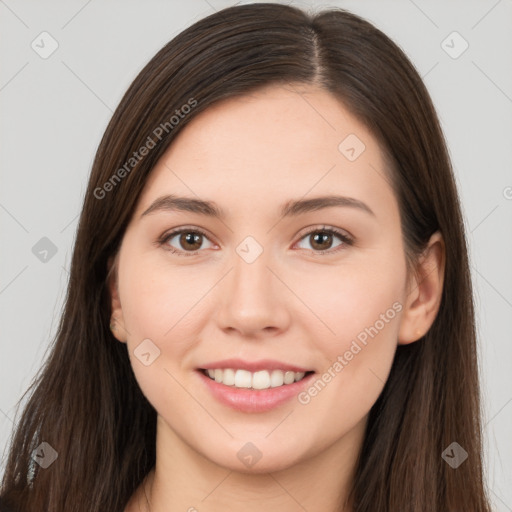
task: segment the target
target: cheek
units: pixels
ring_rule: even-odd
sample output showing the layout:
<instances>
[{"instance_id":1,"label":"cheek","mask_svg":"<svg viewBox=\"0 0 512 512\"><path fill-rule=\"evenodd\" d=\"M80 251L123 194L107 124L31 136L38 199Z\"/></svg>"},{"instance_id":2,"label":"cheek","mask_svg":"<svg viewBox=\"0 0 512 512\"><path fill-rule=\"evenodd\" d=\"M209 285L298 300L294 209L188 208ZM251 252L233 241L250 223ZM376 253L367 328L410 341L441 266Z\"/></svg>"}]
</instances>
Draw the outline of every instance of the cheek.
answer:
<instances>
[{"instance_id":1,"label":"cheek","mask_svg":"<svg viewBox=\"0 0 512 512\"><path fill-rule=\"evenodd\" d=\"M402 308L402 293L405 277L405 266L396 254L391 258L382 258L378 261L359 263L343 267L336 272L329 271L322 275L317 273L314 278L302 279L301 294L308 297L308 305L317 315L321 321L309 315L302 327L310 332L309 337L323 357L323 366L315 387L307 391L301 403L311 405L316 414L322 414L321 404L331 403L331 421L338 413L342 422L347 409L362 416L367 413L378 397L389 374L396 349ZM352 419L357 419L357 414Z\"/></svg>"},{"instance_id":2,"label":"cheek","mask_svg":"<svg viewBox=\"0 0 512 512\"><path fill-rule=\"evenodd\" d=\"M119 289L127 334L127 346L133 370L143 392L157 409L163 405L154 403L165 390L165 395L169 395L171 389L177 391L172 377L187 361L187 354L191 352L200 338L198 319L202 305L201 299L209 289L204 279L194 279L186 268L169 270L162 262L151 261L151 258L126 259L124 267L120 264L119 273L120 285Z\"/></svg>"},{"instance_id":3,"label":"cheek","mask_svg":"<svg viewBox=\"0 0 512 512\"><path fill-rule=\"evenodd\" d=\"M296 291L299 296L307 298L307 304L313 315L307 315L309 330L316 329L317 334L310 337L314 340L323 348L322 352L333 358L347 350L354 339L359 338L364 343L366 337L370 336L369 331L381 339L391 337L396 342L394 335L398 333L398 323L397 314L402 309L397 303L401 300L405 277L405 272L399 259L395 257L395 261L384 260L371 262L367 261L351 262L336 269L332 267L317 272L313 275L302 277L297 283Z\"/></svg>"},{"instance_id":4,"label":"cheek","mask_svg":"<svg viewBox=\"0 0 512 512\"><path fill-rule=\"evenodd\" d=\"M199 300L208 290L203 278L201 282L190 277L190 269L175 269L171 272L162 262L149 259L131 257L125 260L119 269L119 289L123 312L123 317L128 335L127 346L132 367L137 381L143 393L157 411L166 411L179 406L187 401L187 396L180 387L180 367L187 362L187 354L194 349L198 339L197 330L198 311L201 307Z\"/></svg>"},{"instance_id":5,"label":"cheek","mask_svg":"<svg viewBox=\"0 0 512 512\"><path fill-rule=\"evenodd\" d=\"M208 287L203 275L195 277L189 267L175 267L171 271L160 258L142 258L138 261L127 261L124 269L120 268L120 292L122 301L123 313L127 329L131 334L133 341L142 337L154 338L156 342L163 343L164 339L175 338L177 332L190 325L194 316L196 304L207 291Z\"/></svg>"}]
</instances>

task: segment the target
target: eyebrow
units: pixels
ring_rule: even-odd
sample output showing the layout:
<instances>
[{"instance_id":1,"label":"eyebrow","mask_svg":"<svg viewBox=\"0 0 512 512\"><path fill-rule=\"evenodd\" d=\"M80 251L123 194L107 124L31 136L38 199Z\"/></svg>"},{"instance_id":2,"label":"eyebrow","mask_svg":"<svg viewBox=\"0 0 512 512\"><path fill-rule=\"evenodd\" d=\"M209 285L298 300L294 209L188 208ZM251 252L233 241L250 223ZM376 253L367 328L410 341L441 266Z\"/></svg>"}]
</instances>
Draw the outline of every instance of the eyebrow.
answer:
<instances>
[{"instance_id":1,"label":"eyebrow","mask_svg":"<svg viewBox=\"0 0 512 512\"><path fill-rule=\"evenodd\" d=\"M281 206L280 213L282 217L293 217L298 215L331 207L347 207L354 208L367 213L375 217L375 214L368 205L357 199L349 197L334 195L328 195L308 199L290 200L285 203ZM211 201L188 197L182 197L174 195L166 195L156 199L141 215L141 217L160 211L184 211L220 219L226 218L226 214L215 202Z\"/></svg>"}]
</instances>

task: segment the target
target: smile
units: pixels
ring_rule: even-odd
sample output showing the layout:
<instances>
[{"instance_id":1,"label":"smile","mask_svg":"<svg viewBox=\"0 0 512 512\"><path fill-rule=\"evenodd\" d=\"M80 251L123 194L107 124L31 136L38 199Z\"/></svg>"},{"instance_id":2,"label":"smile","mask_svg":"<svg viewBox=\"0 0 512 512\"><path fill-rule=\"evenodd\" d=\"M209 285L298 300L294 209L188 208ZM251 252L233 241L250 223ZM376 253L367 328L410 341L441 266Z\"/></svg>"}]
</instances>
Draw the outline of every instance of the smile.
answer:
<instances>
[{"instance_id":1,"label":"smile","mask_svg":"<svg viewBox=\"0 0 512 512\"><path fill-rule=\"evenodd\" d=\"M261 390L289 385L302 380L308 374L313 372L299 372L280 370L264 370L253 372L247 370L227 368L228 369L203 369L203 373L211 379L218 383L238 388Z\"/></svg>"},{"instance_id":2,"label":"smile","mask_svg":"<svg viewBox=\"0 0 512 512\"><path fill-rule=\"evenodd\" d=\"M251 371L242 369L222 368L197 369L196 374L209 393L218 403L243 413L262 413L271 411L290 402L310 384L315 375L315 371L299 371L272 369L274 370L264 370L260 367L255 371Z\"/></svg>"}]
</instances>

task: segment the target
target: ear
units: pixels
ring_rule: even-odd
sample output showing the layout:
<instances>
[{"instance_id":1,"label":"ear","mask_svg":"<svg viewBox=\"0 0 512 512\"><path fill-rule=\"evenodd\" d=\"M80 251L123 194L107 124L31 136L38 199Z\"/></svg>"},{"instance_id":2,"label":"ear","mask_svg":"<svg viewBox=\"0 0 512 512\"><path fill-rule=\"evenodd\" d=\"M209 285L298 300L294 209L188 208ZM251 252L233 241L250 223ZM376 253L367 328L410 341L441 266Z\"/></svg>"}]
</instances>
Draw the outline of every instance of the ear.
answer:
<instances>
[{"instance_id":1,"label":"ear","mask_svg":"<svg viewBox=\"0 0 512 512\"><path fill-rule=\"evenodd\" d=\"M423 337L430 328L434 321L438 312L441 301L444 281L445 259L445 245L441 232L437 231L431 237L427 247L420 257L416 271L410 278L398 336L398 344L409 344Z\"/></svg>"},{"instance_id":2,"label":"ear","mask_svg":"<svg viewBox=\"0 0 512 512\"><path fill-rule=\"evenodd\" d=\"M118 283L118 261L119 251L115 256L111 256L108 261L107 283L111 299L111 308L112 312L110 324L112 334L121 342L126 342L127 339L122 308L119 296Z\"/></svg>"}]
</instances>

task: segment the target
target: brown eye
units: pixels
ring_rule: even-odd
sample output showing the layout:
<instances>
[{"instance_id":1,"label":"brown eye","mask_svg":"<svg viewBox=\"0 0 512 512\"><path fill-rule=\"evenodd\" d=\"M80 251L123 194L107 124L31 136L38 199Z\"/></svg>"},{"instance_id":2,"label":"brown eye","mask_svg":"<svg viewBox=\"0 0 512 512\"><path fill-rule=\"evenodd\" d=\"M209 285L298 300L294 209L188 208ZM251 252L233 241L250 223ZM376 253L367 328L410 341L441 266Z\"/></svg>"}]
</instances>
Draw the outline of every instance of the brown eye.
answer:
<instances>
[{"instance_id":1,"label":"brown eye","mask_svg":"<svg viewBox=\"0 0 512 512\"><path fill-rule=\"evenodd\" d=\"M318 228L307 233L300 239L309 241L311 250L315 253L322 254L325 252L334 253L341 249L345 246L353 243L352 239L347 235L333 228ZM334 241L336 238L341 241L337 244L333 245Z\"/></svg>"},{"instance_id":2,"label":"brown eye","mask_svg":"<svg viewBox=\"0 0 512 512\"><path fill-rule=\"evenodd\" d=\"M160 241L160 244L165 246L169 250L174 253L181 255L189 256L197 254L203 245L205 240L209 240L206 234L196 229L180 229L164 235Z\"/></svg>"},{"instance_id":3,"label":"brown eye","mask_svg":"<svg viewBox=\"0 0 512 512\"><path fill-rule=\"evenodd\" d=\"M192 250L196 250L200 248L202 240L202 235L197 233L191 232L185 232L179 235L179 243L183 248Z\"/></svg>"},{"instance_id":4,"label":"brown eye","mask_svg":"<svg viewBox=\"0 0 512 512\"><path fill-rule=\"evenodd\" d=\"M314 249L323 250L330 249L332 245L333 241L333 235L325 232L318 232L310 235L313 244L311 244Z\"/></svg>"}]
</instances>

